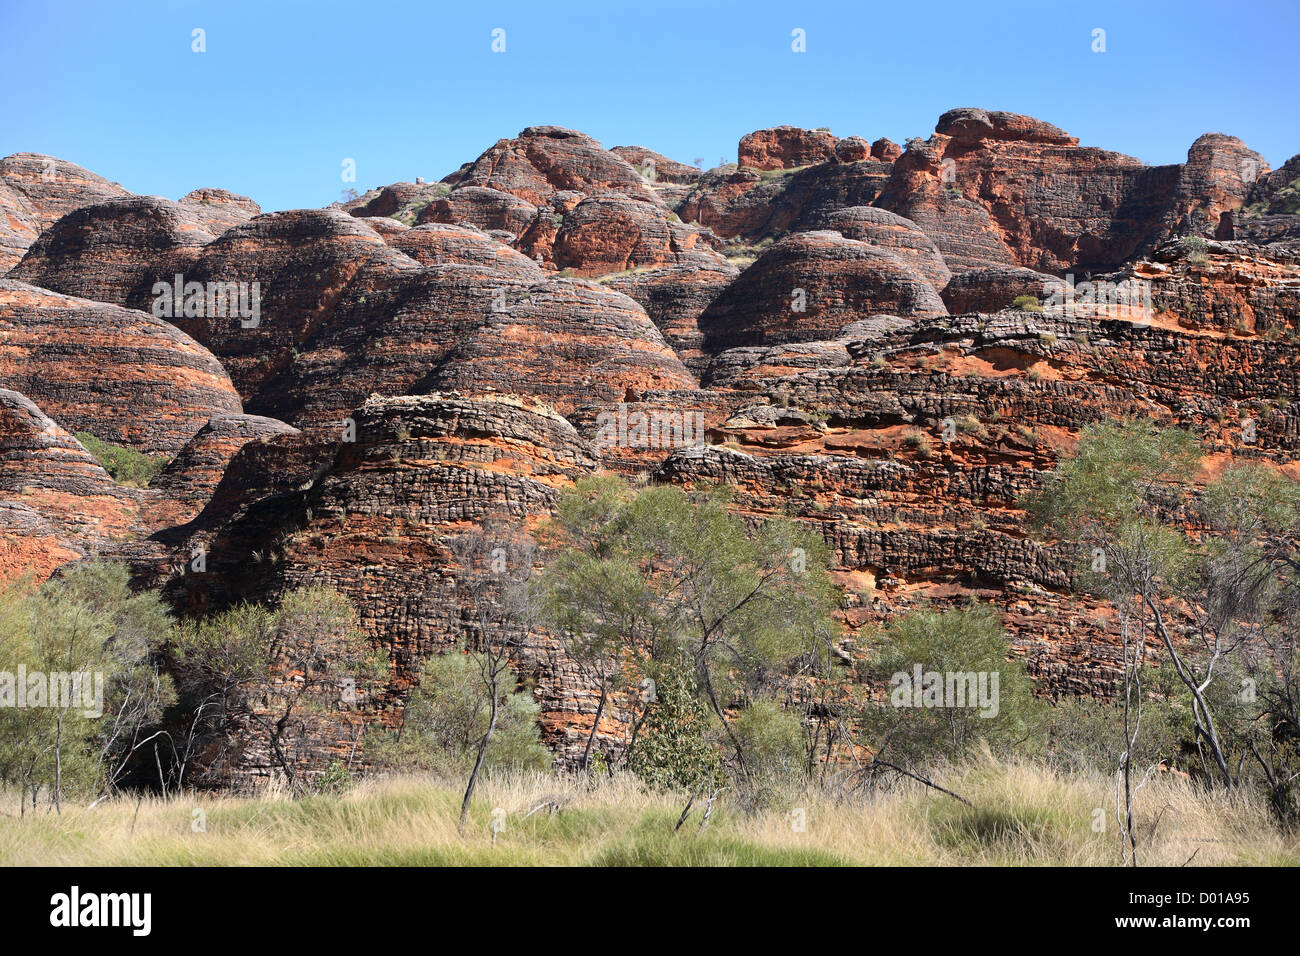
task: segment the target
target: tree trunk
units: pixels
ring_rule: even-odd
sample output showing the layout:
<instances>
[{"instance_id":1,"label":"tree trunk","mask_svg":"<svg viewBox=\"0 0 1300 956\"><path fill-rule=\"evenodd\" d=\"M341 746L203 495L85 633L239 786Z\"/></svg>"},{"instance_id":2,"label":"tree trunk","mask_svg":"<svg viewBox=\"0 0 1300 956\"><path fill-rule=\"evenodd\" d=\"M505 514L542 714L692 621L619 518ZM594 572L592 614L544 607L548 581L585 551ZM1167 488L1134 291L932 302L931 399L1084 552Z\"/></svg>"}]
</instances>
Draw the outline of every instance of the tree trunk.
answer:
<instances>
[{"instance_id":1,"label":"tree trunk","mask_svg":"<svg viewBox=\"0 0 1300 956\"><path fill-rule=\"evenodd\" d=\"M591 753L598 728L606 703L608 692L607 683L602 680L601 692L592 728L587 739L582 760L582 768L584 773L589 773Z\"/></svg>"},{"instance_id":2,"label":"tree trunk","mask_svg":"<svg viewBox=\"0 0 1300 956\"><path fill-rule=\"evenodd\" d=\"M486 751L494 731L498 716L498 694L494 685L492 695L489 725L486 732L480 741L474 766L470 775L462 803L458 825L458 834L463 836L467 820L470 805L476 786L478 777L485 760Z\"/></svg>"}]
</instances>

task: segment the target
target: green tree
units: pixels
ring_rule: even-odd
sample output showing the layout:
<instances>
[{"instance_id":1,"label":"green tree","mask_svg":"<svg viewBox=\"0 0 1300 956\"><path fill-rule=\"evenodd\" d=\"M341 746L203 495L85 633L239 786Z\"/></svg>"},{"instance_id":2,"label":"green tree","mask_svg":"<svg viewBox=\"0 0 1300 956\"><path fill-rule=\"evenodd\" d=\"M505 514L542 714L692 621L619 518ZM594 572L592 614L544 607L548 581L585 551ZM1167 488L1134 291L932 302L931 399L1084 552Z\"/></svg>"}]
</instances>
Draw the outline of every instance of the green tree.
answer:
<instances>
[{"instance_id":1,"label":"green tree","mask_svg":"<svg viewBox=\"0 0 1300 956\"><path fill-rule=\"evenodd\" d=\"M543 608L551 623L569 635L565 642L606 680L624 687L639 686L666 660L689 660L696 689L725 740L736 779L752 784L744 743L735 732L730 714L760 699L787 699L797 666L817 634L838 630L830 615L838 602L823 541L787 519L776 519L750 524L730 510L730 491L722 486L688 491L670 485L633 490L614 479L588 479L560 499L554 521L542 535L553 556L542 578ZM654 713L656 704L633 713L628 748L634 752L642 722Z\"/></svg>"},{"instance_id":2,"label":"green tree","mask_svg":"<svg viewBox=\"0 0 1300 956\"><path fill-rule=\"evenodd\" d=\"M1235 465L1204 487L1197 484L1200 450L1192 435L1138 420L1102 422L1084 429L1076 454L1059 465L1041 492L1026 502L1040 524L1076 550L1081 563L1077 583L1111 602L1118 612L1122 652L1122 711L1126 744L1119 763L1126 820L1130 822L1135 756L1142 748L1143 711L1154 698L1189 716L1191 752L1207 775L1230 788L1240 786L1246 759L1263 773L1275 803L1288 803L1293 761L1295 628L1297 483L1270 467L1256 464ZM1127 856L1136 859L1136 836L1129 827ZM1150 647L1163 651L1158 671Z\"/></svg>"},{"instance_id":3,"label":"green tree","mask_svg":"<svg viewBox=\"0 0 1300 956\"><path fill-rule=\"evenodd\" d=\"M247 730L265 746L274 764L296 792L304 789L299 771L308 756L298 751L307 745L307 723L313 717L319 719L378 673L382 663L356 628L355 613L347 597L329 588L319 586L288 592L275 607L245 603L199 620L185 623L174 640L173 655L186 709L181 724L227 744ZM195 735L190 734L177 758L176 787L182 786Z\"/></svg>"},{"instance_id":4,"label":"green tree","mask_svg":"<svg viewBox=\"0 0 1300 956\"><path fill-rule=\"evenodd\" d=\"M655 668L654 691L643 731L629 754L629 768L654 788L667 790L675 789L693 793L719 786L722 779L722 767L710 738L710 715L700 698L692 661L684 655L659 662Z\"/></svg>"},{"instance_id":5,"label":"green tree","mask_svg":"<svg viewBox=\"0 0 1300 956\"><path fill-rule=\"evenodd\" d=\"M117 787L133 754L160 737L162 712L173 700L172 682L160 669L160 651L171 635L172 622L155 594L131 594L126 568L111 562L85 561L71 566L60 576L34 589L28 580L0 590L0 672L8 676L0 688L0 696L13 695L19 670L34 679L41 696L26 694L26 706L18 707L15 699L0 709L0 780L18 784L25 800L29 793L33 806L40 789L48 789L53 807L61 811L65 791L109 793Z\"/></svg>"},{"instance_id":6,"label":"green tree","mask_svg":"<svg viewBox=\"0 0 1300 956\"><path fill-rule=\"evenodd\" d=\"M1020 660L1011 658L1011 648L998 613L986 604L975 604L941 611L918 611L898 616L877 635L866 669L873 682L886 688L886 701L864 711L863 725L876 758L918 769L939 760L957 759L969 752L976 741L985 741L994 752L1015 752L1038 736L1043 727L1044 707L1033 695L1033 684Z\"/></svg>"},{"instance_id":7,"label":"green tree","mask_svg":"<svg viewBox=\"0 0 1300 956\"><path fill-rule=\"evenodd\" d=\"M428 658L422 669L419 683L408 696L400 729L375 733L368 749L375 761L391 768L423 770L448 775L467 774L472 768L490 718L490 702L482 689L482 662L465 653L454 651ZM484 769L545 770L554 761L540 740L538 722L539 707L526 689L508 690L501 695L497 728L485 752ZM505 675L504 685L514 687L517 681L512 671Z\"/></svg>"}]
</instances>

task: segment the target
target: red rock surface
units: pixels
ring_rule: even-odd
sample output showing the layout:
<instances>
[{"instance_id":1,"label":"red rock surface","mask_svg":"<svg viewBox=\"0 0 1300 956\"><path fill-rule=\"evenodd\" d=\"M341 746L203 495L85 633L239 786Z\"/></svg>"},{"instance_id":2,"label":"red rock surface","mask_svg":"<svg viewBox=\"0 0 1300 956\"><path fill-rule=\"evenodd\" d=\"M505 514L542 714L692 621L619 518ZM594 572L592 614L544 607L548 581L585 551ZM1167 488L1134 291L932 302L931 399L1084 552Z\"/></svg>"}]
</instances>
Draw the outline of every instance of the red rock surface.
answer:
<instances>
[{"instance_id":1,"label":"red rock surface","mask_svg":"<svg viewBox=\"0 0 1300 956\"><path fill-rule=\"evenodd\" d=\"M225 370L211 353L173 326L148 314L59 294L11 280L0 280L0 386L21 390L69 431L88 431L100 439L149 454L174 453L216 412L241 412L240 401Z\"/></svg>"},{"instance_id":2,"label":"red rock surface","mask_svg":"<svg viewBox=\"0 0 1300 956\"><path fill-rule=\"evenodd\" d=\"M216 236L261 214L261 209L252 199L218 188L202 188L191 191L178 201L183 205L191 207L207 232Z\"/></svg>"},{"instance_id":3,"label":"red rock surface","mask_svg":"<svg viewBox=\"0 0 1300 956\"><path fill-rule=\"evenodd\" d=\"M575 191L587 195L610 191L648 199L655 197L648 183L632 165L613 152L603 149L597 141L579 132L552 125L525 128L515 139L500 140L469 166L457 180L453 193L469 187L485 187L509 193L535 206L548 205L557 191Z\"/></svg>"},{"instance_id":4,"label":"red rock surface","mask_svg":"<svg viewBox=\"0 0 1300 956\"><path fill-rule=\"evenodd\" d=\"M498 189L471 186L456 189L446 196L435 200L421 210L415 219L418 224L434 222L468 225L484 230L500 230L517 236L523 232L537 215L537 208L533 203Z\"/></svg>"},{"instance_id":5,"label":"red rock surface","mask_svg":"<svg viewBox=\"0 0 1300 956\"><path fill-rule=\"evenodd\" d=\"M631 165L651 183L689 185L698 179L701 174L700 169L670 159L652 150L638 146L615 146L609 150Z\"/></svg>"},{"instance_id":6,"label":"red rock surface","mask_svg":"<svg viewBox=\"0 0 1300 956\"><path fill-rule=\"evenodd\" d=\"M1042 302L1048 298L1050 284L1059 281L1054 276L1019 267L1009 266L995 266L971 270L954 274L940 293L950 313L957 314L972 312L996 312L1010 307L1017 297L1028 295Z\"/></svg>"},{"instance_id":7,"label":"red rock surface","mask_svg":"<svg viewBox=\"0 0 1300 956\"><path fill-rule=\"evenodd\" d=\"M60 565L134 531L139 495L118 487L100 465L75 438L48 417L30 399L10 389L0 388L0 584L31 572L40 580Z\"/></svg>"},{"instance_id":8,"label":"red rock surface","mask_svg":"<svg viewBox=\"0 0 1300 956\"><path fill-rule=\"evenodd\" d=\"M214 239L200 216L203 207L152 197L131 197L83 206L63 217L44 232L10 274L11 278L70 295L151 310L154 300L153 286L158 282L172 283L175 273L185 273L202 248Z\"/></svg>"},{"instance_id":9,"label":"red rock surface","mask_svg":"<svg viewBox=\"0 0 1300 956\"><path fill-rule=\"evenodd\" d=\"M81 206L129 195L128 191L118 184L75 164L43 154L27 153L15 153L0 160L0 178L12 189L24 195L35 210L42 230L47 228L64 215Z\"/></svg>"},{"instance_id":10,"label":"red rock surface","mask_svg":"<svg viewBox=\"0 0 1300 956\"><path fill-rule=\"evenodd\" d=\"M805 166L826 161L835 157L836 137L824 130L808 130L790 126L780 126L748 133L740 140L737 153L738 165L760 170L787 169Z\"/></svg>"},{"instance_id":11,"label":"red rock surface","mask_svg":"<svg viewBox=\"0 0 1300 956\"><path fill-rule=\"evenodd\" d=\"M853 320L875 314L892 314L904 317L947 314L941 298L926 278L903 259L882 247L846 238L834 231L798 233L773 245L714 300L698 321L709 351L737 346L828 339Z\"/></svg>"},{"instance_id":12,"label":"red rock surface","mask_svg":"<svg viewBox=\"0 0 1300 956\"><path fill-rule=\"evenodd\" d=\"M0 403L0 576L29 564L39 574L92 549L120 555L188 612L276 595L302 583L331 583L349 594L391 671L360 711L366 720L395 721L421 656L473 637L448 538L496 519L536 523L573 480L601 469L670 483L729 482L747 516L792 513L829 542L851 631L909 608L984 598L997 604L1041 694L1111 694L1116 689L1118 636L1105 608L1077 594L1065 557L1027 538L1018 499L1073 446L1082 427L1108 416L1140 415L1192 430L1217 466L1246 458L1300 471L1300 217L1293 205L1296 161L1272 173L1237 139L1210 133L1193 143L1186 164L1157 167L1085 145L1043 120L966 108L943 114L933 136L907 145L780 128L746 136L742 163L701 173L638 146L606 150L582 133L539 126L494 146L438 184L393 184L338 208L259 215L241 200L205 190L179 201L68 195L62 214L41 225L35 201L0 177L0 249L18 249L48 227L21 267L30 280L112 303L98 304L27 286L0 285L22 308L0 307L0 385L26 393ZM94 390L176 397L206 353L162 320L148 324L149 282L181 264L187 280L260 282L261 325L198 316L171 320L225 365L250 414L196 400L134 420ZM572 761L595 709L592 689L547 633L534 633L516 663L534 683L548 740ZM62 428L145 426L131 441L176 455L151 489L116 488ZM615 408L700 416L706 440L677 448L597 447L597 416ZM1028 313L1007 307L1068 274L1078 282L1145 282L1151 310L1120 312L1083 304ZM313 729L310 760L318 770L353 740L355 716ZM207 573L183 573L183 559L199 544L210 550ZM258 774L258 754L234 751L235 774ZM804 289L804 312L791 311L795 289ZM947 419L963 425L945 441Z\"/></svg>"}]
</instances>

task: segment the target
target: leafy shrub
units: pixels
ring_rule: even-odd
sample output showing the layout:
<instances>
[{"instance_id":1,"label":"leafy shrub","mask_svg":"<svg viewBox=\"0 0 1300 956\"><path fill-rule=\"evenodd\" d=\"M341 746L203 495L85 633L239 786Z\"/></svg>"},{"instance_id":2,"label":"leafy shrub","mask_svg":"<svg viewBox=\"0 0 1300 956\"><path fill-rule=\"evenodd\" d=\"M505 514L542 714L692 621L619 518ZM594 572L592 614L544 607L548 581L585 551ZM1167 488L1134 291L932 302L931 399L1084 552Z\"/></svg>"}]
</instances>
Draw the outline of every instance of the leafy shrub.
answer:
<instances>
[{"instance_id":1,"label":"leafy shrub","mask_svg":"<svg viewBox=\"0 0 1300 956\"><path fill-rule=\"evenodd\" d=\"M664 790L679 789L691 792L716 784L722 777L721 764L710 739L710 718L699 696L699 689L688 658L683 655L660 665L655 682L656 696L629 756L629 767L650 786Z\"/></svg>"}]
</instances>

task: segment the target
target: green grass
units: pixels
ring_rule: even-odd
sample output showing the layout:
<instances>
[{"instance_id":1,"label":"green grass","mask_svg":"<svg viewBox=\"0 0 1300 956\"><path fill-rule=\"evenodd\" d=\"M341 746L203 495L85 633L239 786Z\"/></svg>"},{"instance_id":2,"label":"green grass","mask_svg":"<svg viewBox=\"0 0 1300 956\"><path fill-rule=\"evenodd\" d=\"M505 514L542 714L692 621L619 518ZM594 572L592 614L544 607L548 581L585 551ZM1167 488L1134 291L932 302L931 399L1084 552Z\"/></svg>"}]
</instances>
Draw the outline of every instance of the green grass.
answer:
<instances>
[{"instance_id":1,"label":"green grass","mask_svg":"<svg viewBox=\"0 0 1300 956\"><path fill-rule=\"evenodd\" d=\"M162 470L168 462L167 456L148 456L132 449L102 441L88 432L77 432L75 437L100 464L117 483L132 487L146 487Z\"/></svg>"},{"instance_id":2,"label":"green grass","mask_svg":"<svg viewBox=\"0 0 1300 956\"><path fill-rule=\"evenodd\" d=\"M770 794L762 810L748 811L724 792L702 833L700 804L679 831L674 829L686 797L648 791L632 777L599 778L591 788L575 778L538 774L491 778L482 783L464 837L457 834L460 782L410 776L372 779L345 793L293 799L274 793L251 799L189 794L169 799L118 797L91 809L68 800L61 816L42 805L20 817L15 793L0 793L0 863L7 865L280 865L317 866L498 865L551 866L1118 865L1113 778L1103 774L1070 774L1038 764L985 759L938 774L938 782L971 801L972 807L911 782L884 793L834 793L813 788ZM1264 807L1253 799L1203 792L1186 779L1163 776L1147 784L1137 802L1140 861L1145 865L1298 865L1300 837L1275 830ZM568 802L556 813L528 811L556 795ZM491 833L493 807L503 809L505 825L494 842ZM796 831L791 816L796 808L807 826ZM205 814L202 830L193 828L196 809ZM1106 826L1096 831L1099 810Z\"/></svg>"}]
</instances>

